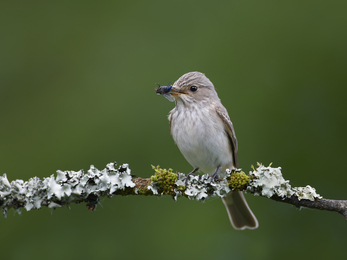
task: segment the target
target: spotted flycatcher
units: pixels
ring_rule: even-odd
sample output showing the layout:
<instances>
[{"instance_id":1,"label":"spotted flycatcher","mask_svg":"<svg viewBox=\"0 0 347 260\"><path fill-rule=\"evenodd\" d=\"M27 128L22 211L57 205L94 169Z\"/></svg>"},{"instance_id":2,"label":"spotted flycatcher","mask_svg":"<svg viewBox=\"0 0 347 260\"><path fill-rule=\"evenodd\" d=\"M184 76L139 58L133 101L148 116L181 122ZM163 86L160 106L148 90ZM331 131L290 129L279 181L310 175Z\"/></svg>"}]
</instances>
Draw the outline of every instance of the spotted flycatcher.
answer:
<instances>
[{"instance_id":1,"label":"spotted flycatcher","mask_svg":"<svg viewBox=\"0 0 347 260\"><path fill-rule=\"evenodd\" d=\"M169 117L171 134L179 149L186 159L194 168L190 174L194 174L198 170L204 173L213 174L212 178L224 177L227 169L233 169L238 168L237 143L234 128L227 111L221 103L213 84L203 73L197 72L190 72L182 76L171 86L164 86L160 87L156 90L158 94L162 94L170 101L175 101L176 106L170 113ZM226 207L231 223L235 229L253 229L258 227L258 221L250 209L241 191L232 191L226 195L222 200Z\"/></svg>"}]
</instances>

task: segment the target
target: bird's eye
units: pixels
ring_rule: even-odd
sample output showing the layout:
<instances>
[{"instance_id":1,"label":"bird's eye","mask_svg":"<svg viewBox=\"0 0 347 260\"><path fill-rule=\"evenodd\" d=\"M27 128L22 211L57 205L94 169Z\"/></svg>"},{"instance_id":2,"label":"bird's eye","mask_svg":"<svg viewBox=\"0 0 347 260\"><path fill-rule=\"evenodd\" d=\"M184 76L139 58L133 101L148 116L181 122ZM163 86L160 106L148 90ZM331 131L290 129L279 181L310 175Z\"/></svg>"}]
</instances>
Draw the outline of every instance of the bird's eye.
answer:
<instances>
[{"instance_id":1,"label":"bird's eye","mask_svg":"<svg viewBox=\"0 0 347 260\"><path fill-rule=\"evenodd\" d=\"M197 86L191 86L190 89L190 91L195 92L199 89L198 88Z\"/></svg>"}]
</instances>

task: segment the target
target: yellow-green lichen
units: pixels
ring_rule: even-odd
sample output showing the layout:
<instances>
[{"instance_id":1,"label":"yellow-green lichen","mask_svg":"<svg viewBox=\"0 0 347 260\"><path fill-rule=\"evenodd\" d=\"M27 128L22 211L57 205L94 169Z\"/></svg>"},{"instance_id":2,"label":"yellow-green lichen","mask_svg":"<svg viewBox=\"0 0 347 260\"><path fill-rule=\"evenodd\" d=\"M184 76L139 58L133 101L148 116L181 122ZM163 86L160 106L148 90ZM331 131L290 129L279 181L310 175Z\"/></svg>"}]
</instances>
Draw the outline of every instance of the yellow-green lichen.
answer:
<instances>
[{"instance_id":1,"label":"yellow-green lichen","mask_svg":"<svg viewBox=\"0 0 347 260\"><path fill-rule=\"evenodd\" d=\"M241 190L245 189L248 185L251 178L251 177L247 175L242 171L240 172L236 172L232 173L230 177L228 179L228 184L232 189L233 190Z\"/></svg>"},{"instance_id":2,"label":"yellow-green lichen","mask_svg":"<svg viewBox=\"0 0 347 260\"><path fill-rule=\"evenodd\" d=\"M177 186L175 182L177 178L177 173L174 173L172 169L171 168L167 169L169 170L160 168L159 165L156 167L152 165L152 167L155 172L155 174L151 176L151 179L152 183L157 183L158 187L158 191L160 194L164 194L175 195L174 189L178 187ZM180 189L180 187L177 188Z\"/></svg>"},{"instance_id":3,"label":"yellow-green lichen","mask_svg":"<svg viewBox=\"0 0 347 260\"><path fill-rule=\"evenodd\" d=\"M140 188L137 190L137 194L144 195L144 196L153 195L153 192L147 188Z\"/></svg>"},{"instance_id":4,"label":"yellow-green lichen","mask_svg":"<svg viewBox=\"0 0 347 260\"><path fill-rule=\"evenodd\" d=\"M178 190L183 191L187 188L186 187L182 185L179 185L177 188Z\"/></svg>"}]
</instances>

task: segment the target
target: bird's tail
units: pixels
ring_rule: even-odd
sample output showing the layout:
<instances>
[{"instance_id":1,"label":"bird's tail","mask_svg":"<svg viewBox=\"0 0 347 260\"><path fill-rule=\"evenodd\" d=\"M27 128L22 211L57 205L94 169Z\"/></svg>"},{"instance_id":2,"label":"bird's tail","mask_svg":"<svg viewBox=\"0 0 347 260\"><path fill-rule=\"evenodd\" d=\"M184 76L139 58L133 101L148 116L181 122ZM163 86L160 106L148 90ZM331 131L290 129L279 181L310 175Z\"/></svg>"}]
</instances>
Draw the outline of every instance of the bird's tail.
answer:
<instances>
[{"instance_id":1,"label":"bird's tail","mask_svg":"<svg viewBox=\"0 0 347 260\"><path fill-rule=\"evenodd\" d=\"M223 202L226 207L231 223L235 229L239 229L242 230L247 228L252 229L254 229L258 227L258 222L255 216L249 207L246 201L242 192L240 191L234 191L229 193L226 197L222 198Z\"/></svg>"}]
</instances>

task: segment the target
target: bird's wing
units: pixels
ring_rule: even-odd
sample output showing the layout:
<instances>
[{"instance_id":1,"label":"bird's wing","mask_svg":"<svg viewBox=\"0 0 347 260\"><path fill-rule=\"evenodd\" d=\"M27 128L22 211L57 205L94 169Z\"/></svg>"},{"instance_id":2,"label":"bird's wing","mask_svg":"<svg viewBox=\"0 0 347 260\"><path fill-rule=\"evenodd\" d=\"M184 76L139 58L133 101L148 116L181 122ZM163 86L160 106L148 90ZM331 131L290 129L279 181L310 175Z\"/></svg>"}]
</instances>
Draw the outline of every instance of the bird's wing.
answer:
<instances>
[{"instance_id":1,"label":"bird's wing","mask_svg":"<svg viewBox=\"0 0 347 260\"><path fill-rule=\"evenodd\" d=\"M235 133L232 122L231 121L227 112L227 111L224 106L220 105L218 106L216 106L216 111L219 116L222 120L225 126L226 131L228 135L232 148L234 165L237 169L238 167L238 156L237 152L238 148L237 141Z\"/></svg>"}]
</instances>

